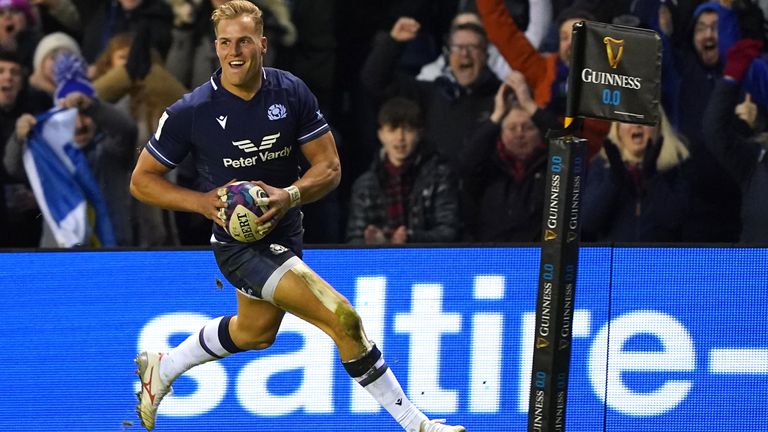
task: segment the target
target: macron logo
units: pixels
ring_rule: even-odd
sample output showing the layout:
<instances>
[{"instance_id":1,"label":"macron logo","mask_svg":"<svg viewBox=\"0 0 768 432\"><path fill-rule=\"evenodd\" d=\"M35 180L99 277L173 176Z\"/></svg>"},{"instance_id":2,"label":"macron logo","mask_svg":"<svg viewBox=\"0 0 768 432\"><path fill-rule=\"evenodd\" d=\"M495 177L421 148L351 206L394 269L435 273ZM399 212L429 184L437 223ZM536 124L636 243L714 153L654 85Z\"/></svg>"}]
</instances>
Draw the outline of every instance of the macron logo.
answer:
<instances>
[{"instance_id":1,"label":"macron logo","mask_svg":"<svg viewBox=\"0 0 768 432\"><path fill-rule=\"evenodd\" d=\"M247 140L234 141L231 143L235 146L248 153L261 150L269 149L276 142L280 135L280 132L272 135L268 135L262 138L260 145L257 145L251 141L246 139Z\"/></svg>"},{"instance_id":2,"label":"macron logo","mask_svg":"<svg viewBox=\"0 0 768 432\"><path fill-rule=\"evenodd\" d=\"M217 121L223 129L225 129L227 120L227 116L220 116L216 118Z\"/></svg>"}]
</instances>

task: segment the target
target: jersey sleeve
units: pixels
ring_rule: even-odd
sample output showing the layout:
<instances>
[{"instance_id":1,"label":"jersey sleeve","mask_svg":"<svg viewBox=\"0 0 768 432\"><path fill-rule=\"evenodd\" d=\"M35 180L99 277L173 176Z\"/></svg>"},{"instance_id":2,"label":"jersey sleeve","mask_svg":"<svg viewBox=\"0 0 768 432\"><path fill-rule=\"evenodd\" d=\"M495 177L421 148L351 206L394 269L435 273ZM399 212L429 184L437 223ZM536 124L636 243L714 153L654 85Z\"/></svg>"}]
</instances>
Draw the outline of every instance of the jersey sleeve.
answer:
<instances>
[{"instance_id":1,"label":"jersey sleeve","mask_svg":"<svg viewBox=\"0 0 768 432\"><path fill-rule=\"evenodd\" d=\"M159 162L169 168L172 169L179 165L189 152L191 146L191 142L190 138L192 125L192 110L186 109L176 111L171 107L166 109L159 120L157 129L148 142L146 148L151 155Z\"/></svg>"},{"instance_id":2,"label":"jersey sleeve","mask_svg":"<svg viewBox=\"0 0 768 432\"><path fill-rule=\"evenodd\" d=\"M296 79L296 87L299 116L298 137L297 141L301 145L316 139L330 130L329 126L319 108L317 99L303 81Z\"/></svg>"}]
</instances>

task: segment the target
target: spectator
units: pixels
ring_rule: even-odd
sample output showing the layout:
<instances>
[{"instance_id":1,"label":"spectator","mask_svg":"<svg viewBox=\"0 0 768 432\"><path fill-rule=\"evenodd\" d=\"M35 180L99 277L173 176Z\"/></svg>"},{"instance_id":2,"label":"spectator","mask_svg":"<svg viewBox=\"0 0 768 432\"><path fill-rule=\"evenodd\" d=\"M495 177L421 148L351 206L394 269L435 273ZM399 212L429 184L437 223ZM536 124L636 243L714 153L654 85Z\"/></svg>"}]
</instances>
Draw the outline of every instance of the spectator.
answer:
<instances>
[{"instance_id":1,"label":"spectator","mask_svg":"<svg viewBox=\"0 0 768 432\"><path fill-rule=\"evenodd\" d=\"M742 193L740 243L768 243L768 205L765 200L768 189L768 133L766 133L765 106L758 108L751 100L750 94L746 94L744 102L740 103L741 82L754 59L760 55L763 42L753 39L745 39L736 43L728 52L724 75L716 84L705 111L703 124L707 147L730 175L740 186Z\"/></svg>"},{"instance_id":2,"label":"spectator","mask_svg":"<svg viewBox=\"0 0 768 432\"><path fill-rule=\"evenodd\" d=\"M512 69L520 71L525 77L528 85L531 89L535 102L539 107L548 111L553 115L561 117L565 115L567 92L567 83L571 53L571 36L573 24L585 20L594 20L594 16L589 11L571 8L563 10L557 18L557 28L559 32L559 44L557 53L541 53L533 46L519 29L505 7L503 0L477 0L478 11L491 41L495 44ZM590 157L596 153L608 130L609 123L601 120L585 119L581 136L588 140L588 156Z\"/></svg>"},{"instance_id":3,"label":"spectator","mask_svg":"<svg viewBox=\"0 0 768 432\"><path fill-rule=\"evenodd\" d=\"M70 36L64 33L58 32L47 35L41 39L36 48L33 59L34 63L33 73L29 78L29 85L49 95L52 103L53 94L56 88L56 83L54 73L54 67L55 61L58 55L64 52L73 53L80 56L80 48L77 42Z\"/></svg>"},{"instance_id":4,"label":"spectator","mask_svg":"<svg viewBox=\"0 0 768 432\"><path fill-rule=\"evenodd\" d=\"M118 245L125 246L131 245L130 203L129 184L130 175L133 164L133 148L136 137L136 127L131 119L109 104L104 103L93 97L93 89L85 77L85 66L74 54L64 54L57 59L56 70L58 86L55 95L56 104L64 108L77 108L78 112L73 142L78 146L88 160L89 166L99 185L106 202ZM22 179L26 177L21 160L29 133L36 122L36 118L30 113L24 113L17 119L15 134L8 139L3 165L10 175ZM40 247L59 247L50 228L45 225L40 240Z\"/></svg>"},{"instance_id":5,"label":"spectator","mask_svg":"<svg viewBox=\"0 0 768 432\"><path fill-rule=\"evenodd\" d=\"M165 59L171 44L172 37L173 15L171 8L165 0L114 0L107 2L101 2L89 20L84 23L82 45L83 55L88 63L93 63L106 47L110 39L118 33L127 32L146 35L150 40L150 45L160 53L161 58Z\"/></svg>"},{"instance_id":6,"label":"spectator","mask_svg":"<svg viewBox=\"0 0 768 432\"><path fill-rule=\"evenodd\" d=\"M380 111L378 136L382 146L380 157L376 158L370 169L358 178L353 185L347 232L347 241L369 245L384 244L400 244L422 242L449 242L457 240L459 231L458 199L456 178L447 165L440 162L436 156L425 151L421 139L423 128L422 114L418 104L398 96L384 103Z\"/></svg>"},{"instance_id":7,"label":"spectator","mask_svg":"<svg viewBox=\"0 0 768 432\"><path fill-rule=\"evenodd\" d=\"M0 0L0 49L16 52L21 63L27 70L31 70L33 55L36 46L42 35L36 27L37 20L33 8L27 0Z\"/></svg>"},{"instance_id":8,"label":"spectator","mask_svg":"<svg viewBox=\"0 0 768 432\"><path fill-rule=\"evenodd\" d=\"M114 36L104 53L96 61L93 68L94 87L100 99L112 103L116 103L124 99L128 103L131 116L138 122L140 134L138 142L144 144L157 127L157 123L167 105L176 101L186 92L186 88L164 68L162 59L158 52L150 47L150 38L137 36L127 33L121 33Z\"/></svg>"},{"instance_id":9,"label":"spectator","mask_svg":"<svg viewBox=\"0 0 768 432\"><path fill-rule=\"evenodd\" d=\"M539 19L546 21L546 26L541 24L534 26L537 30L531 33L526 32L526 36L534 46L538 46L543 36L550 21L551 10L548 8L549 1L533 1L531 6L536 5L537 12L531 14ZM446 75L451 74L447 64L448 53L444 53L434 61L423 66L417 77L418 80L427 81L432 81L442 75ZM496 47L492 44L488 44L488 66L494 73L498 79L503 81L507 76L511 69ZM460 12L453 19L451 25L455 26L467 23L473 23L482 26L482 23L478 15L474 12Z\"/></svg>"},{"instance_id":10,"label":"spectator","mask_svg":"<svg viewBox=\"0 0 768 432\"><path fill-rule=\"evenodd\" d=\"M608 138L603 142L603 150L591 163L587 173L583 197L582 216L582 233L584 241L639 242L679 242L683 236L683 227L687 220L689 192L683 170L684 161L689 157L688 150L672 129L663 111L660 126L656 127L625 123L613 122Z\"/></svg>"},{"instance_id":11,"label":"spectator","mask_svg":"<svg viewBox=\"0 0 768 432\"><path fill-rule=\"evenodd\" d=\"M473 218L467 221L467 240L485 242L534 242L540 240L547 164L547 147L543 139L541 125L537 125L531 113L523 107L527 103L533 106L533 112L536 107L530 96L524 77L514 70L496 92L493 114L472 135L461 156L468 195L472 197Z\"/></svg>"},{"instance_id":12,"label":"spectator","mask_svg":"<svg viewBox=\"0 0 768 432\"><path fill-rule=\"evenodd\" d=\"M0 239L0 247L33 247L38 245L42 226L39 211L28 183L10 177L4 166L0 166L0 221L4 232ZM6 154L5 144L14 132L17 119L25 112L42 112L49 108L50 102L45 94L25 86L25 78L22 65L16 53L0 50L0 88L4 89L0 93L0 154Z\"/></svg>"},{"instance_id":13,"label":"spectator","mask_svg":"<svg viewBox=\"0 0 768 432\"><path fill-rule=\"evenodd\" d=\"M484 29L476 24L468 23L453 27L449 36L447 49L449 53L448 63L451 74L437 78L434 82L417 81L413 76L395 75L397 59L407 42L415 38L421 24L413 19L401 16L393 26L388 36L380 37L366 61L362 71L362 81L367 90L378 99L393 95L409 96L417 100L425 111L425 141L434 148L440 156L449 161L455 172L459 162L458 157L465 139L474 128L489 115L493 105L493 98L499 82L487 66L487 41Z\"/></svg>"},{"instance_id":14,"label":"spectator","mask_svg":"<svg viewBox=\"0 0 768 432\"><path fill-rule=\"evenodd\" d=\"M133 148L141 150L155 132L165 107L177 101L186 92L186 88L164 68L160 55L151 46L151 39L145 34L134 35L127 33L121 33L113 37L105 51L96 62L93 69L95 77L93 84L97 94L101 100L115 104L132 118L139 129ZM135 238L134 243L139 246L167 246L178 245L180 241L176 220L172 212L143 204L131 198ZM175 172L171 174L172 181L178 181Z\"/></svg>"},{"instance_id":15,"label":"spectator","mask_svg":"<svg viewBox=\"0 0 768 432\"><path fill-rule=\"evenodd\" d=\"M44 34L59 32L64 32L75 35L79 34L81 27L81 22L79 12L73 0L30 0L30 3L36 7L40 20L40 28Z\"/></svg>"},{"instance_id":16,"label":"spectator","mask_svg":"<svg viewBox=\"0 0 768 432\"><path fill-rule=\"evenodd\" d=\"M683 240L691 242L737 242L740 230L739 209L741 205L741 194L738 185L706 147L702 119L714 86L722 75L722 64L725 56L721 54L723 34L733 34L738 24L733 10L714 2L700 4L694 12L693 30L687 45L672 50L666 37L662 37L667 55L662 56L662 102L674 127L687 139L691 155L687 168L691 191L691 212L684 227Z\"/></svg>"}]
</instances>

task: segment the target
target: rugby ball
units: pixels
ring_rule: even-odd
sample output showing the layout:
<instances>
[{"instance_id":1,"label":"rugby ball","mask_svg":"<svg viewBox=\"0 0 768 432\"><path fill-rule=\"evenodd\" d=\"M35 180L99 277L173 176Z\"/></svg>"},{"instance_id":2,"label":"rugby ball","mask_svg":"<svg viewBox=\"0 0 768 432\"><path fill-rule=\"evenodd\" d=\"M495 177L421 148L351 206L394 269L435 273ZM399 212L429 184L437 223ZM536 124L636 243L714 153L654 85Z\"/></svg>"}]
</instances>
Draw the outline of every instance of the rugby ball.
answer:
<instances>
[{"instance_id":1,"label":"rugby ball","mask_svg":"<svg viewBox=\"0 0 768 432\"><path fill-rule=\"evenodd\" d=\"M238 241L246 243L254 242L263 238L270 231L256 222L256 219L266 212L270 208L266 205L257 205L257 199L268 198L268 194L260 187L253 183L245 181L231 183L218 191L221 200L227 203L227 207L221 209L219 217L223 220L228 234Z\"/></svg>"}]
</instances>

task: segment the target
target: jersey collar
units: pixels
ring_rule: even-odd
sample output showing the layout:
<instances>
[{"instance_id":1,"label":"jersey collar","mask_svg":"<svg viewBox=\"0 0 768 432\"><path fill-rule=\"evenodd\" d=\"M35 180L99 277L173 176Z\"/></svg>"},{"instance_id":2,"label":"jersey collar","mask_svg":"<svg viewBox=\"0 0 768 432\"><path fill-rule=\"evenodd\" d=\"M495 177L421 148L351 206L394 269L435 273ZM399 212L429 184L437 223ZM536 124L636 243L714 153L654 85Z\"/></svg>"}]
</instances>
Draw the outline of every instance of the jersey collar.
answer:
<instances>
[{"instance_id":1,"label":"jersey collar","mask_svg":"<svg viewBox=\"0 0 768 432\"><path fill-rule=\"evenodd\" d=\"M220 88L224 88L221 84L221 76L222 70L220 66L210 77L210 82L214 90L214 91L218 91ZM262 66L262 88L265 88L269 82L267 78L266 68Z\"/></svg>"}]
</instances>

